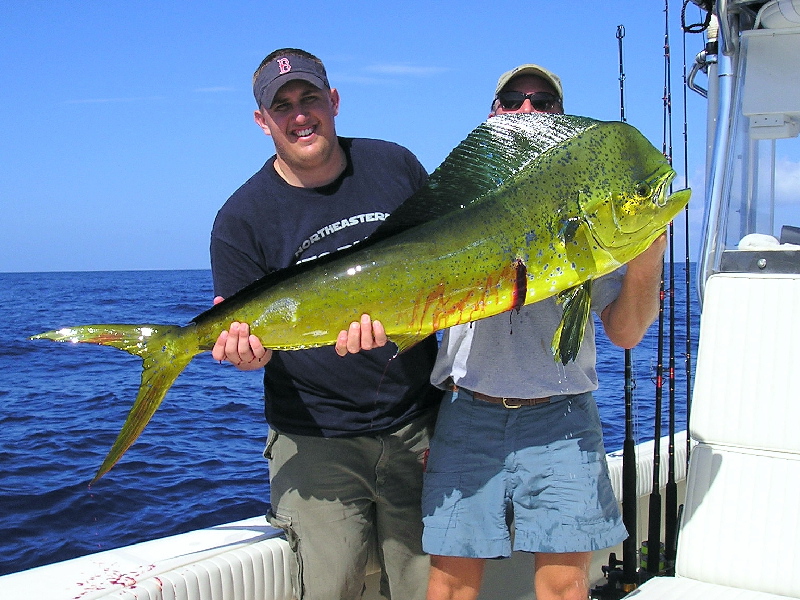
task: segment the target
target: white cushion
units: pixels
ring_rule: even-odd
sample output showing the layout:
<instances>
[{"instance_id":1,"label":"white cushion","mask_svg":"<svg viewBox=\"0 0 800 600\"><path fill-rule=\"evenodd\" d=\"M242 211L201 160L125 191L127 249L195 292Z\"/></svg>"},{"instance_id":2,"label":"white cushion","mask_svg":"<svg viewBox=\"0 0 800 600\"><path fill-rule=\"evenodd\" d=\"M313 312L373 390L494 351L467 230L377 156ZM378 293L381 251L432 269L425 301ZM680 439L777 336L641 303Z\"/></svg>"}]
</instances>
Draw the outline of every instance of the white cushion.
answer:
<instances>
[{"instance_id":1,"label":"white cushion","mask_svg":"<svg viewBox=\"0 0 800 600\"><path fill-rule=\"evenodd\" d=\"M707 282L701 321L696 377L691 408L691 435L694 440L763 449L799 452L800 396L797 379L800 369L800 275L750 277L739 274L713 275Z\"/></svg>"},{"instance_id":2,"label":"white cushion","mask_svg":"<svg viewBox=\"0 0 800 600\"><path fill-rule=\"evenodd\" d=\"M693 448L690 462L686 501L678 545L676 571L679 575L706 582L796 597L800 597L800 513L797 499L800 495L800 456L792 454L714 447L702 444Z\"/></svg>"}]
</instances>

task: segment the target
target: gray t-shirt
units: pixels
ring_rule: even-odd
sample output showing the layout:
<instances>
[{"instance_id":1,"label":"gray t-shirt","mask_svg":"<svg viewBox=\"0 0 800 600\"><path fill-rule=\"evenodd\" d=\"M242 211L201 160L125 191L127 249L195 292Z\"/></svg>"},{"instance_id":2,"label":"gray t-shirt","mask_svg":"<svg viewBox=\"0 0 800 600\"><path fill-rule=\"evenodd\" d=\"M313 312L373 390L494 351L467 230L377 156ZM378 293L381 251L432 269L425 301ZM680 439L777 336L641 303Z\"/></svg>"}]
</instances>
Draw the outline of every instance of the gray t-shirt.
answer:
<instances>
[{"instance_id":1,"label":"gray t-shirt","mask_svg":"<svg viewBox=\"0 0 800 600\"><path fill-rule=\"evenodd\" d=\"M562 306L553 297L521 307L519 312L514 310L470 323L454 326L445 331L430 381L438 387L445 388L450 381L460 387L492 396L515 398L532 398L581 393L597 389L595 334L593 318L587 322L584 338L576 360L565 365L554 359L551 349L551 341L562 315ZM598 314L618 296L625 267L593 281L591 299L592 310Z\"/></svg>"}]
</instances>

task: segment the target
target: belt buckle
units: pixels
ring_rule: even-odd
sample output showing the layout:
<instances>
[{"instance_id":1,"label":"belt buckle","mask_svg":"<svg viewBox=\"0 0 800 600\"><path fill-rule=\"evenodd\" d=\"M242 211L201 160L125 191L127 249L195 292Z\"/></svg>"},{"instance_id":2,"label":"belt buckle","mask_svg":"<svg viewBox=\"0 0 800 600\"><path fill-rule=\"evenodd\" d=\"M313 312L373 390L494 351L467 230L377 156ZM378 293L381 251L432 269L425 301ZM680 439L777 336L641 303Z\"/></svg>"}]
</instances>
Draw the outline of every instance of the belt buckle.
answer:
<instances>
[{"instance_id":1,"label":"belt buckle","mask_svg":"<svg viewBox=\"0 0 800 600\"><path fill-rule=\"evenodd\" d=\"M518 409L523 405L519 404L508 404L508 398L504 397L502 399L502 403L505 408L510 409Z\"/></svg>"}]
</instances>

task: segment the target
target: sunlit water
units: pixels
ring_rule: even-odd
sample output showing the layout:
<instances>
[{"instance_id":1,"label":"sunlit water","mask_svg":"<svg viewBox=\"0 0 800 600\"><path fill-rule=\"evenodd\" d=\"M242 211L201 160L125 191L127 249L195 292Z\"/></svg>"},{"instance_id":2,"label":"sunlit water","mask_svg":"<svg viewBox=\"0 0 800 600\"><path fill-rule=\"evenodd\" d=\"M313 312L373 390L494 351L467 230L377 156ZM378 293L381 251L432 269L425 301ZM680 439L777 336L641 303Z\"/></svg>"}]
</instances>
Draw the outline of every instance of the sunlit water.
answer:
<instances>
[{"instance_id":1,"label":"sunlit water","mask_svg":"<svg viewBox=\"0 0 800 600\"><path fill-rule=\"evenodd\" d=\"M209 353L197 357L181 375L141 437L114 468L91 488L87 485L115 439L139 386L140 360L110 348L27 340L33 334L70 325L97 323L185 323L211 305L212 293L210 271L175 271L0 274L0 413L0 574L265 513L269 498L267 466L261 455L267 431L263 413L260 373L242 373L214 362ZM598 345L598 369L602 388L596 392L609 452L621 447L624 436L624 352L609 345L600 335ZM639 442L653 435L657 326L634 352L636 433ZM685 428L685 323L683 268L676 268L676 409L678 430ZM667 432L669 389L664 383L663 435ZM666 378L669 338L664 340ZM693 338L697 336L697 314L693 315Z\"/></svg>"}]
</instances>

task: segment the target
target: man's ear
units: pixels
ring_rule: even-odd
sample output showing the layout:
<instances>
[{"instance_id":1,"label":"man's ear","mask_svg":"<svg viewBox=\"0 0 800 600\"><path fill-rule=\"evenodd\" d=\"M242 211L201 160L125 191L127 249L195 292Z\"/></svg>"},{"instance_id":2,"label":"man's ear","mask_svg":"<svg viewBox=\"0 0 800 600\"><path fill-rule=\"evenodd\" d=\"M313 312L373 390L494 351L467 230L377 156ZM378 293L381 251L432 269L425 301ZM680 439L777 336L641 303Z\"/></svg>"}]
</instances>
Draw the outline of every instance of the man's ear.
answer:
<instances>
[{"instance_id":1,"label":"man's ear","mask_svg":"<svg viewBox=\"0 0 800 600\"><path fill-rule=\"evenodd\" d=\"M271 132L262 112L260 108L254 112L254 119L255 123L259 126L266 135L271 136Z\"/></svg>"},{"instance_id":2,"label":"man's ear","mask_svg":"<svg viewBox=\"0 0 800 600\"><path fill-rule=\"evenodd\" d=\"M340 99L337 88L330 88L330 97L332 105L333 111L334 116L338 116Z\"/></svg>"}]
</instances>

